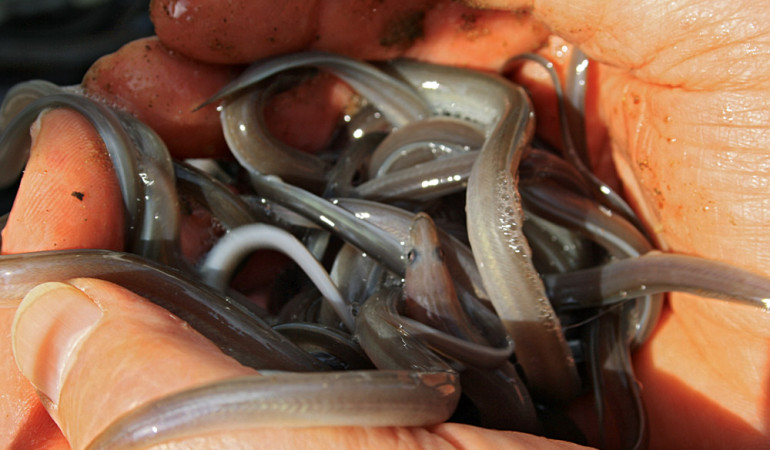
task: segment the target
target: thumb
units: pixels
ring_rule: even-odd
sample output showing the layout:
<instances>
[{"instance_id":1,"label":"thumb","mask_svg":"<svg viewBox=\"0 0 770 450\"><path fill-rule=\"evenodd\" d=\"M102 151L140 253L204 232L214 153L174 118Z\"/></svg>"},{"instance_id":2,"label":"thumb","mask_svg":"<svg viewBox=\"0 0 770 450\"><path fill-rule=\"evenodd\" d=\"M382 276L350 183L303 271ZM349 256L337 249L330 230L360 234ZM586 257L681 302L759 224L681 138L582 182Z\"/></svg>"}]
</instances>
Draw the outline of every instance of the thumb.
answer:
<instances>
[{"instance_id":1,"label":"thumb","mask_svg":"<svg viewBox=\"0 0 770 450\"><path fill-rule=\"evenodd\" d=\"M213 344L167 311L116 285L96 279L75 279L65 283L45 283L30 291L18 308L12 330L14 356L22 373L37 389L47 410L74 448L83 448L101 431L119 416L139 405L178 390L224 378L255 373L225 355Z\"/></svg>"},{"instance_id":2,"label":"thumb","mask_svg":"<svg viewBox=\"0 0 770 450\"><path fill-rule=\"evenodd\" d=\"M47 410L61 429L73 448L84 448L101 431L123 414L143 404L173 392L221 379L251 374L256 372L240 365L184 323L164 310L119 286L100 280L80 278L63 283L55 282L42 284L30 291L19 307L13 323L12 336L14 356L21 371L37 389ZM465 425L446 423L429 428L371 427L257 428L186 438L177 444L185 448L227 448L249 446L293 448L486 448L579 448L573 444L512 432L488 430Z\"/></svg>"}]
</instances>

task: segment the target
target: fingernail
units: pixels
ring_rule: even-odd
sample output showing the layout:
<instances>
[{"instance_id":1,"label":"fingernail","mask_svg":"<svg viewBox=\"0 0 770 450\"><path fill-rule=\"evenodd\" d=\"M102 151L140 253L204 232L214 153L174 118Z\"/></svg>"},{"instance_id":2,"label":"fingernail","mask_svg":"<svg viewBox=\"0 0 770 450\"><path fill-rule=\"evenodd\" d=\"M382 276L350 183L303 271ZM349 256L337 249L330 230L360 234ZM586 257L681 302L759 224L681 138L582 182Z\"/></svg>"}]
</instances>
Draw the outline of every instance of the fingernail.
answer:
<instances>
[{"instance_id":1,"label":"fingernail","mask_svg":"<svg viewBox=\"0 0 770 450\"><path fill-rule=\"evenodd\" d=\"M14 357L21 372L35 387L39 392L48 397L53 404L58 404L62 384L79 344L102 316L102 311L85 293L69 284L57 282L43 283L32 289L24 298L17 310L12 327L12 337Z\"/></svg>"}]
</instances>

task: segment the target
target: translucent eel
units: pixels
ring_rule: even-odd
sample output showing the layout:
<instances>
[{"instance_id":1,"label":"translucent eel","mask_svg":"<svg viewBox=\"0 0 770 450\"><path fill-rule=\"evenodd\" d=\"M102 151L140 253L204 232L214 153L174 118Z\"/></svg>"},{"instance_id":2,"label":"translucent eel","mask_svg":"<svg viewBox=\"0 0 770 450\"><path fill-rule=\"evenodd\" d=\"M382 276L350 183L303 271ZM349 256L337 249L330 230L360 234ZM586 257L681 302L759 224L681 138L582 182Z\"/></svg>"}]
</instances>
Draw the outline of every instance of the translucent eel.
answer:
<instances>
[{"instance_id":1,"label":"translucent eel","mask_svg":"<svg viewBox=\"0 0 770 450\"><path fill-rule=\"evenodd\" d=\"M463 394L472 400L479 412L480 418L480 427L502 430L510 430L528 433L541 434L543 430L539 421L530 395L520 378L514 365L507 362L495 370L488 370L471 367L466 367L461 374L461 385Z\"/></svg>"},{"instance_id":2,"label":"translucent eel","mask_svg":"<svg viewBox=\"0 0 770 450\"><path fill-rule=\"evenodd\" d=\"M588 70L590 62L586 55L577 47L573 47L566 72L564 91L565 111L568 122L573 144L577 153L588 166L589 160L586 138L585 121L585 98L587 89L588 77Z\"/></svg>"},{"instance_id":3,"label":"translucent eel","mask_svg":"<svg viewBox=\"0 0 770 450\"><path fill-rule=\"evenodd\" d=\"M522 182L520 186L522 198L527 206L545 218L582 234L602 246L613 256L617 258L635 257L650 251L652 247L643 234L620 215L616 215L589 199L549 182L533 184ZM634 307L628 310L630 315L628 319L633 325L628 328L633 331L633 346L639 346L649 338L657 322L662 306L662 296L646 293L636 302Z\"/></svg>"},{"instance_id":4,"label":"translucent eel","mask_svg":"<svg viewBox=\"0 0 770 450\"><path fill-rule=\"evenodd\" d=\"M406 315L431 327L470 341L483 342L468 320L457 297L452 279L445 262L445 256L436 227L429 215L421 212L413 217L409 232L409 238L406 243L406 272L404 280L405 308Z\"/></svg>"},{"instance_id":5,"label":"translucent eel","mask_svg":"<svg viewBox=\"0 0 770 450\"><path fill-rule=\"evenodd\" d=\"M44 96L64 93L63 89L52 83L42 80L33 80L17 84L8 90L0 107L0 132L6 132L14 117L18 115L28 104ZM0 147L0 185L0 189L8 187L18 179L24 168L29 156L29 145L4 150ZM24 131L28 134L28 129Z\"/></svg>"},{"instance_id":6,"label":"translucent eel","mask_svg":"<svg viewBox=\"0 0 770 450\"><path fill-rule=\"evenodd\" d=\"M523 227L523 231L533 252L533 263L541 274L563 273L589 267L595 264L595 249L587 241L568 229L555 224L527 211Z\"/></svg>"},{"instance_id":7,"label":"translucent eel","mask_svg":"<svg viewBox=\"0 0 770 450\"><path fill-rule=\"evenodd\" d=\"M280 72L301 67L317 67L328 71L345 81L362 96L377 107L384 117L397 127L428 116L430 111L424 101L407 85L384 74L374 66L338 55L319 52L306 52L270 58L255 63L213 97L206 104L225 98L221 116L225 137L231 149L240 148L234 155L242 165L251 170L282 177L293 184L311 188L317 185L323 185L328 165L318 157L301 152L281 143L267 131L262 114L262 109L269 95L269 90L259 89L245 93L246 89Z\"/></svg>"},{"instance_id":8,"label":"translucent eel","mask_svg":"<svg viewBox=\"0 0 770 450\"><path fill-rule=\"evenodd\" d=\"M44 96L29 103L12 119L0 137L0 167L6 168L6 161L17 161L19 153L23 154L24 165L26 164L30 145L29 129L41 112L48 108L64 107L73 109L84 116L94 127L103 141L111 160L119 182L127 218L127 239L131 248L138 244L144 226L142 222L144 205L144 186L139 174L136 150L132 140L123 128L117 115L105 106L78 95L62 93ZM11 174L5 173L3 179L15 180L19 174Z\"/></svg>"},{"instance_id":9,"label":"translucent eel","mask_svg":"<svg viewBox=\"0 0 770 450\"><path fill-rule=\"evenodd\" d=\"M398 275L404 275L404 263L400 244L386 232L378 227L358 219L353 214L334 204L303 189L284 182L273 176L269 176L253 171L249 171L251 183L259 195L270 201L281 205L308 219L319 226L330 231L345 241L364 251L373 258Z\"/></svg>"},{"instance_id":10,"label":"translucent eel","mask_svg":"<svg viewBox=\"0 0 770 450\"><path fill-rule=\"evenodd\" d=\"M221 291L225 292L236 268L247 255L258 249L270 249L279 251L290 257L305 273L310 278L321 293L334 309L337 314L349 330L353 330L354 324L352 313L325 269L299 240L287 231L267 224L249 224L231 230L220 239L209 252L202 264L199 271L204 283Z\"/></svg>"},{"instance_id":11,"label":"translucent eel","mask_svg":"<svg viewBox=\"0 0 770 450\"><path fill-rule=\"evenodd\" d=\"M268 130L263 113L270 92L264 90L255 90L227 101L221 112L221 120L226 141L241 165L255 171L282 177L292 184L315 190L319 189L325 184L326 174L330 167L328 163L316 156L296 149L278 140Z\"/></svg>"},{"instance_id":12,"label":"translucent eel","mask_svg":"<svg viewBox=\"0 0 770 450\"><path fill-rule=\"evenodd\" d=\"M299 347L316 358L324 362L334 370L363 370L374 369L374 367L358 344L353 340L352 336L332 327L317 323L292 322L274 325L273 329L286 337Z\"/></svg>"},{"instance_id":13,"label":"translucent eel","mask_svg":"<svg viewBox=\"0 0 770 450\"><path fill-rule=\"evenodd\" d=\"M414 216L409 231L409 238L406 243L406 270L404 286L406 315L439 330L471 340L475 333L467 320L457 297L451 277L445 263L445 257L435 225L429 215L421 212Z\"/></svg>"},{"instance_id":14,"label":"translucent eel","mask_svg":"<svg viewBox=\"0 0 770 450\"><path fill-rule=\"evenodd\" d=\"M653 292L646 292L639 295L645 299L623 305L620 310L602 311L597 320L588 325L590 329L586 358L596 402L597 415L599 422L600 438L604 439L606 430L631 447L621 448L634 448L646 441L647 425L646 415L630 361L630 344L639 345L645 341L655 326L662 304L662 298ZM651 246L639 230L623 218L589 199L548 181L537 183L521 183L520 190L524 203L549 219L582 234L600 245L616 258L635 257L650 250ZM557 311L565 311L552 294L551 300ZM619 422L615 428L611 426L613 420Z\"/></svg>"},{"instance_id":15,"label":"translucent eel","mask_svg":"<svg viewBox=\"0 0 770 450\"><path fill-rule=\"evenodd\" d=\"M381 265L350 244L343 244L336 255L330 271L330 276L339 289L343 297L348 300L351 304L358 305L362 303L378 289L386 276L386 271Z\"/></svg>"},{"instance_id":16,"label":"translucent eel","mask_svg":"<svg viewBox=\"0 0 770 450\"><path fill-rule=\"evenodd\" d=\"M295 370L299 371L324 370L325 366L274 331L265 323L234 300L192 279L180 272L136 255L102 250L68 250L0 256L0 307L16 307L27 292L37 285L49 281L63 281L78 277L88 277L101 279L121 285L166 309L186 322L217 345L225 353L235 358L243 364L260 369Z\"/></svg>"},{"instance_id":17,"label":"translucent eel","mask_svg":"<svg viewBox=\"0 0 770 450\"><path fill-rule=\"evenodd\" d=\"M371 426L425 426L437 424L448 418L459 394L459 389L451 379L458 377L449 373L394 371L343 371L337 372L304 374L292 373L234 378L177 393L153 402L128 413L99 434L86 448L90 450L119 448L124 449L145 448L177 438L260 427Z\"/></svg>"},{"instance_id":18,"label":"translucent eel","mask_svg":"<svg viewBox=\"0 0 770 450\"><path fill-rule=\"evenodd\" d=\"M261 60L246 69L241 75L226 86L200 107L236 94L274 75L287 70L303 67L316 67L330 72L347 83L362 96L377 107L384 117L397 127L426 117L431 113L423 99L409 86L384 74L374 66L354 59L335 54L320 52L300 52Z\"/></svg>"},{"instance_id":19,"label":"translucent eel","mask_svg":"<svg viewBox=\"0 0 770 450\"><path fill-rule=\"evenodd\" d=\"M355 335L370 360L381 370L413 370L424 373L433 373L436 381L441 381L440 387L454 397L455 403L459 396L459 380L457 374L447 362L428 349L424 344L402 328L401 323L402 317L397 311L397 304L404 297L401 289L383 287L364 302L356 319L356 328ZM453 405L451 410L445 410L448 419L454 409ZM450 385L454 387L455 392L449 392Z\"/></svg>"},{"instance_id":20,"label":"translucent eel","mask_svg":"<svg viewBox=\"0 0 770 450\"><path fill-rule=\"evenodd\" d=\"M520 185L521 198L526 208L546 219L579 232L606 248L612 256L620 258L631 256L637 256L652 249L651 245L643 234L625 219L600 206L593 200L574 193L571 189L565 188L548 181L534 183L522 178Z\"/></svg>"},{"instance_id":21,"label":"translucent eel","mask_svg":"<svg viewBox=\"0 0 770 450\"><path fill-rule=\"evenodd\" d=\"M403 245L409 239L409 230L415 213L390 205L361 199L341 198L334 200L336 204L352 213L360 220L369 222L384 230ZM488 297L483 287L483 283L470 248L452 236L438 229L439 236L445 256L445 261L457 288L471 294L483 302L488 302Z\"/></svg>"},{"instance_id":22,"label":"translucent eel","mask_svg":"<svg viewBox=\"0 0 770 450\"><path fill-rule=\"evenodd\" d=\"M398 336L393 329L402 330L408 335L416 338L437 353L464 365L459 379L461 384L469 387L468 395L482 415L482 424L499 428L533 432L538 430L539 426L532 401L526 389L516 373L515 369L503 354L495 360L484 361L493 364L477 366L481 359L473 354L472 343L459 339L449 348L444 344L449 336L424 324L410 319L398 313L398 306L406 295L394 290L376 292L363 306L358 324L357 333L364 349L377 366L383 368L396 368L409 364L409 360L404 361L404 349L399 348ZM378 338L391 335L397 347L392 349L381 347L372 348L367 339L369 329L362 326L372 320L372 316L377 319ZM469 351L458 351L463 345L467 346ZM469 385L485 383L484 387ZM498 420L492 420L493 416L498 416ZM412 350L406 349L408 355Z\"/></svg>"},{"instance_id":23,"label":"translucent eel","mask_svg":"<svg viewBox=\"0 0 770 450\"><path fill-rule=\"evenodd\" d=\"M328 172L326 184L323 194L324 198L338 197L340 196L344 197L348 196L353 188L353 184L356 178L363 172L367 162L376 148L387 136L386 132L375 131L365 134L358 138L352 138L341 152L335 164Z\"/></svg>"},{"instance_id":24,"label":"translucent eel","mask_svg":"<svg viewBox=\"0 0 770 450\"><path fill-rule=\"evenodd\" d=\"M536 183L543 180L548 180L586 197L591 197L591 186L581 177L579 172L568 162L550 151L533 147L530 147L522 158L521 164L519 170L521 179L531 183Z\"/></svg>"},{"instance_id":25,"label":"translucent eel","mask_svg":"<svg viewBox=\"0 0 770 450\"><path fill-rule=\"evenodd\" d=\"M316 228L320 229L321 227L311 220L280 204L259 195L249 194L238 196L243 202L247 204L250 210L264 222L272 224L284 229L291 230L298 228L306 228L304 229Z\"/></svg>"},{"instance_id":26,"label":"translucent eel","mask_svg":"<svg viewBox=\"0 0 770 450\"><path fill-rule=\"evenodd\" d=\"M600 448L639 449L647 448L649 432L647 415L643 403L639 385L634 376L627 337L630 332L627 328L629 324L625 313L622 308L608 311L597 318L588 325L586 343L588 359L587 364L595 399L598 424L598 442L593 443Z\"/></svg>"},{"instance_id":27,"label":"translucent eel","mask_svg":"<svg viewBox=\"0 0 770 450\"><path fill-rule=\"evenodd\" d=\"M14 117L20 113L28 104L44 96L64 93L65 89L53 83L43 80L31 80L25 82L19 83L11 87L6 93L0 106L0 131L3 131Z\"/></svg>"},{"instance_id":28,"label":"translucent eel","mask_svg":"<svg viewBox=\"0 0 770 450\"><path fill-rule=\"evenodd\" d=\"M572 309L605 306L650 294L676 291L691 293L699 296L748 304L765 310L770 307L770 278L727 264L694 256L652 251L638 257L613 261L598 267L563 274L545 275L545 282L558 308Z\"/></svg>"},{"instance_id":29,"label":"translucent eel","mask_svg":"<svg viewBox=\"0 0 770 450\"><path fill-rule=\"evenodd\" d=\"M396 171L362 183L351 190L350 196L379 201L406 200L425 201L465 190L471 166L478 155L478 151L472 151L418 164L412 167Z\"/></svg>"},{"instance_id":30,"label":"translucent eel","mask_svg":"<svg viewBox=\"0 0 770 450\"><path fill-rule=\"evenodd\" d=\"M514 344L511 338L504 334L498 334L497 339L490 339L491 343L486 343L486 337L480 337L480 330L475 333L479 342L470 341L463 337L455 336L399 314L398 316L399 326L421 341L437 353L460 363L464 366L468 365L482 369L496 369L505 363L513 352Z\"/></svg>"},{"instance_id":31,"label":"translucent eel","mask_svg":"<svg viewBox=\"0 0 770 450\"><path fill-rule=\"evenodd\" d=\"M443 422L450 417L456 406L460 393L458 376L449 366L414 339L383 318L383 308L401 292L394 290L389 293L377 294L367 301L357 321L357 329L363 330L359 338L366 352L383 371L348 371L310 374L284 373L228 379L177 393L145 405L123 416L98 435L87 448L92 450L114 448L143 448L175 438L258 427L355 426L427 426Z\"/></svg>"},{"instance_id":32,"label":"translucent eel","mask_svg":"<svg viewBox=\"0 0 770 450\"><path fill-rule=\"evenodd\" d=\"M182 269L187 267L182 257L180 237L181 215L173 164L170 154L165 144L153 130L137 119L125 113L117 113L125 130L135 143L137 151L137 166L144 189L144 207L142 213L142 225L139 229L131 250L132 252L166 265Z\"/></svg>"},{"instance_id":33,"label":"translucent eel","mask_svg":"<svg viewBox=\"0 0 770 450\"><path fill-rule=\"evenodd\" d=\"M213 216L225 229L229 229L255 222L263 218L256 214L244 200L236 195L223 184L203 171L182 162L174 161L174 172L177 183L177 189L180 194L190 196L199 201L201 205L210 210Z\"/></svg>"},{"instance_id":34,"label":"translucent eel","mask_svg":"<svg viewBox=\"0 0 770 450\"><path fill-rule=\"evenodd\" d=\"M567 115L568 106L564 99L564 95L560 80L553 67L551 62L537 54L523 54L514 57L506 63L507 68L526 60L536 62L546 69L552 81L557 99L559 114L559 123L563 144L563 152L565 157L580 173L590 184L595 198L601 203L632 222L638 229L643 230L643 226L634 212L621 196L608 185L599 179L586 165L576 149Z\"/></svg>"},{"instance_id":35,"label":"translucent eel","mask_svg":"<svg viewBox=\"0 0 770 450\"><path fill-rule=\"evenodd\" d=\"M523 218L515 181L519 163L534 130L532 107L523 89L494 76L458 69L435 66L400 60L390 67L414 85L422 87L421 91L436 110L450 112L486 125L487 139L471 172L467 193L467 211L469 238L488 295L507 330L517 344L516 355L525 373L527 383L534 397L548 402L565 402L575 397L581 387L573 359L557 318L546 296L544 287L531 262L530 250L521 230Z\"/></svg>"},{"instance_id":36,"label":"translucent eel","mask_svg":"<svg viewBox=\"0 0 770 450\"><path fill-rule=\"evenodd\" d=\"M444 260L444 254L435 225L427 214L419 213L413 219L406 248L407 252L407 261L404 285L404 309L406 317L401 318L401 325L413 334L420 336L421 340L439 352L465 364L486 368L495 368L507 361L513 351L513 341L502 333L498 333L498 339L490 344L466 313L455 292L454 285ZM485 328L492 325L484 323Z\"/></svg>"},{"instance_id":37,"label":"translucent eel","mask_svg":"<svg viewBox=\"0 0 770 450\"><path fill-rule=\"evenodd\" d=\"M231 174L219 163L224 161L207 158L188 158L181 161L185 166L191 167L199 171L204 173L209 177L220 183L227 185L231 185L237 182L236 178L237 174Z\"/></svg>"},{"instance_id":38,"label":"translucent eel","mask_svg":"<svg viewBox=\"0 0 770 450\"><path fill-rule=\"evenodd\" d=\"M479 127L467 121L448 117L430 117L418 122L414 122L393 130L377 148L373 154L368 168L369 178L376 178L392 171L403 169L438 157L480 149L484 140L484 133Z\"/></svg>"}]
</instances>

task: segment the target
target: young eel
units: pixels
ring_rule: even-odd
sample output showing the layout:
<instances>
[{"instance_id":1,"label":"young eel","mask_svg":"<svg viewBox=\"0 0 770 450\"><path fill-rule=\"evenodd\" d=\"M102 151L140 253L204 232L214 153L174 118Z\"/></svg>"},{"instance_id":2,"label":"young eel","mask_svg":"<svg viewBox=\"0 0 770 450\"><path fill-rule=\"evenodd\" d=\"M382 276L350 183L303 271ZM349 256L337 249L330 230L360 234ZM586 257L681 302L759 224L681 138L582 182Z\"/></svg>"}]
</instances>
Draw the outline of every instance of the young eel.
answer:
<instances>
[{"instance_id":1,"label":"young eel","mask_svg":"<svg viewBox=\"0 0 770 450\"><path fill-rule=\"evenodd\" d=\"M444 254L435 224L428 214L420 212L414 217L409 232L409 239L406 246L407 256L404 288L405 298L405 312L407 316L446 333L473 341L484 342L469 322L456 294L453 281L445 263Z\"/></svg>"},{"instance_id":2,"label":"young eel","mask_svg":"<svg viewBox=\"0 0 770 450\"><path fill-rule=\"evenodd\" d=\"M534 397L549 402L567 402L576 396L580 389L580 382L573 357L562 332L560 322L549 302L542 282L532 264L530 250L522 232L523 216L516 184L518 165L534 131L533 109L524 90L498 77L467 70L437 66L404 60L392 64L390 68L420 90L437 110L454 110L487 126L487 139L471 171L466 197L469 238L487 293L503 323L516 344L516 356L524 371L528 385Z\"/></svg>"},{"instance_id":3,"label":"young eel","mask_svg":"<svg viewBox=\"0 0 770 450\"><path fill-rule=\"evenodd\" d=\"M401 294L401 290L391 289L377 292L365 302L356 322L356 333L363 349L380 370L370 370L315 373L274 373L224 380L170 395L145 405L123 416L100 433L88 446L88 450L119 448L143 448L179 437L193 436L208 432L265 427L342 426L426 426L442 422L449 418L456 407L460 394L459 377L448 365L399 327L394 318L396 301Z\"/></svg>"},{"instance_id":4,"label":"young eel","mask_svg":"<svg viewBox=\"0 0 770 450\"><path fill-rule=\"evenodd\" d=\"M330 72L345 81L362 96L374 104L394 126L400 126L427 116L429 112L428 106L408 85L384 74L372 65L339 55L320 52L304 52L270 58L255 63L203 105L226 98L220 115L226 140L240 164L252 171L279 176L294 184L311 189L323 186L329 166L319 158L299 151L281 143L268 133L260 110L269 96L271 88L263 89L258 88L244 94L245 90L270 77L284 71L301 67L316 67Z\"/></svg>"}]
</instances>

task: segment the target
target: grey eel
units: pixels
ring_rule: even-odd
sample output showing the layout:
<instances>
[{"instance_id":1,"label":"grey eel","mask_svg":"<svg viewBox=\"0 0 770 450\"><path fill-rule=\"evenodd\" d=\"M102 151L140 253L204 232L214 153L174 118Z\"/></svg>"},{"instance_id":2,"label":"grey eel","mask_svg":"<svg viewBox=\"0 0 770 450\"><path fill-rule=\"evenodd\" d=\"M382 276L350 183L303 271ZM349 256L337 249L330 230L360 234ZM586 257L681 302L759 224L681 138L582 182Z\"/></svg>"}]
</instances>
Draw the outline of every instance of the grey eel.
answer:
<instances>
[{"instance_id":1,"label":"grey eel","mask_svg":"<svg viewBox=\"0 0 770 450\"><path fill-rule=\"evenodd\" d=\"M245 90L274 75L287 70L300 67L316 67L329 71L348 83L361 95L375 105L392 125L397 127L425 117L429 114L428 106L409 86L384 74L369 64L339 55L320 52L305 52L271 58L254 63L238 77L207 101L204 105L225 98L221 116L225 137L237 160L249 170L280 176L295 184L312 189L316 185L322 186L326 178L327 164L315 156L300 152L279 142L267 132L261 110L271 90L256 88L244 94Z\"/></svg>"},{"instance_id":2,"label":"grey eel","mask_svg":"<svg viewBox=\"0 0 770 450\"><path fill-rule=\"evenodd\" d=\"M392 321L394 302L401 294L399 289L379 291L365 302L356 324L357 335L363 349L380 370L347 371L311 374L275 373L227 379L167 396L127 413L103 431L89 444L88 449L127 448L141 448L180 437L193 436L208 432L274 426L291 427L314 426L425 426L442 422L449 418L456 406L460 396L459 377L450 367Z\"/></svg>"},{"instance_id":3,"label":"grey eel","mask_svg":"<svg viewBox=\"0 0 770 450\"><path fill-rule=\"evenodd\" d=\"M487 126L487 139L473 167L468 184L466 207L470 242L488 295L507 330L516 343L516 356L524 371L527 383L534 398L549 402L567 402L576 396L581 388L573 357L563 335L559 321L550 304L541 280L532 264L530 250L521 230L523 219L515 175L520 160L534 131L532 106L524 90L499 77L466 70L436 66L410 61L399 61L388 67L415 86L422 86L421 91L437 111L460 114Z\"/></svg>"},{"instance_id":4,"label":"grey eel","mask_svg":"<svg viewBox=\"0 0 770 450\"><path fill-rule=\"evenodd\" d=\"M215 291L180 271L156 263L136 255L102 250L64 250L0 256L0 307L16 307L29 290L41 283L51 281L63 281L78 277L88 277L100 279L118 284L142 296L175 314L213 342L224 352L245 365L260 369L295 370L299 371L316 370L328 370L325 366L295 346L285 338L275 332L262 320L231 298Z\"/></svg>"},{"instance_id":5,"label":"grey eel","mask_svg":"<svg viewBox=\"0 0 770 450\"><path fill-rule=\"evenodd\" d=\"M30 143L29 128L46 109L63 107L73 109L87 119L94 127L104 143L111 160L119 182L125 210L127 214L127 248L131 251L165 264L182 267L179 237L180 218L171 158L165 145L153 130L126 113L114 111L108 107L80 95L70 93L47 82L28 82L16 86L9 94L0 108L4 120L9 120L0 139L0 165L3 169L0 178L7 181L16 179L28 159Z\"/></svg>"}]
</instances>

